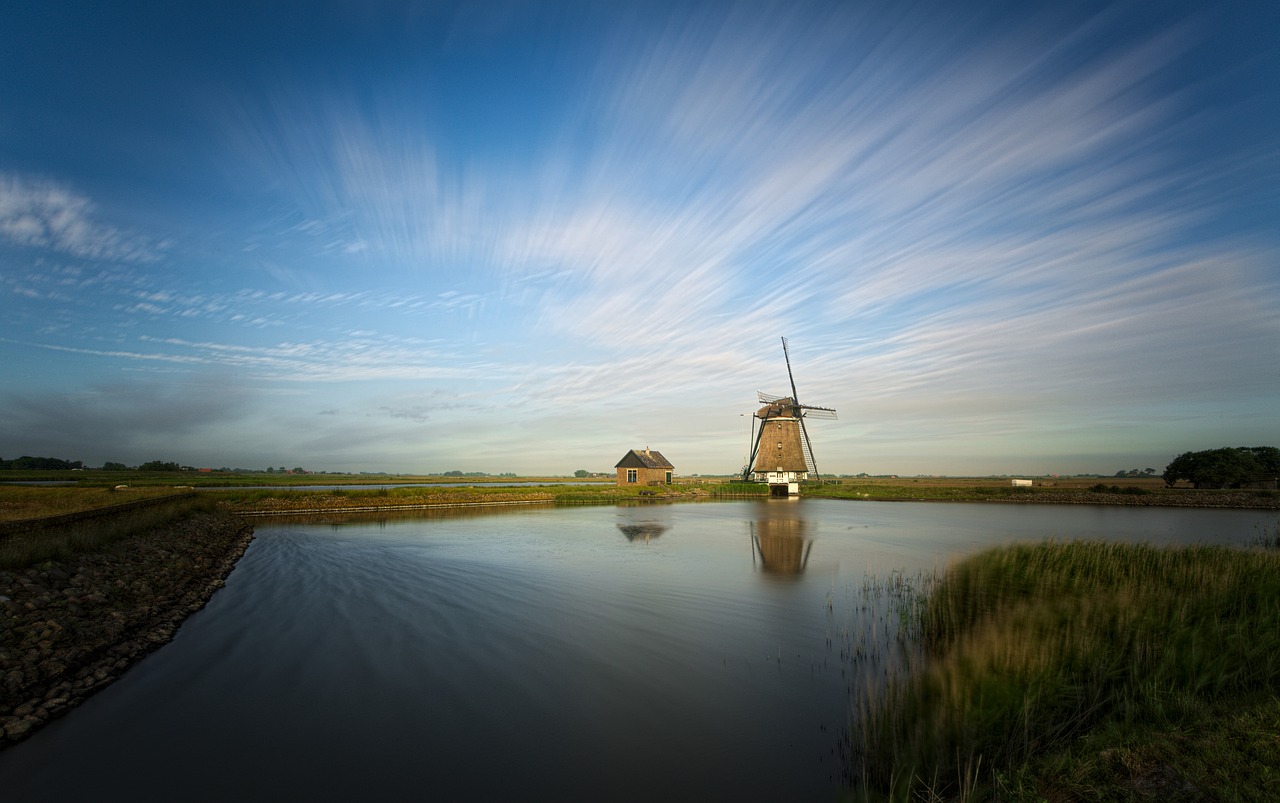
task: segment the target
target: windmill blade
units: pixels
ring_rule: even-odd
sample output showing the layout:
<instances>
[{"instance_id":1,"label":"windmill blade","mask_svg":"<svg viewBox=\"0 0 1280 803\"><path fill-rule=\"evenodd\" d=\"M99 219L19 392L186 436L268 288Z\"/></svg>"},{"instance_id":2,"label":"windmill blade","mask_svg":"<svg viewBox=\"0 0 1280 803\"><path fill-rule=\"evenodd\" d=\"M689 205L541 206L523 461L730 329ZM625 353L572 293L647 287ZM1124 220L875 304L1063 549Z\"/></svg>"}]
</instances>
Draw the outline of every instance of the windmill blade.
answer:
<instances>
[{"instance_id":1,"label":"windmill blade","mask_svg":"<svg viewBox=\"0 0 1280 803\"><path fill-rule=\"evenodd\" d=\"M758 390L757 395L759 402L766 404L768 404L782 400L785 397L768 394Z\"/></svg>"},{"instance_id":2,"label":"windmill blade","mask_svg":"<svg viewBox=\"0 0 1280 803\"><path fill-rule=\"evenodd\" d=\"M802 410L802 417L808 417L817 419L832 420L837 420L837 412L835 409L808 405L798 405Z\"/></svg>"},{"instance_id":3,"label":"windmill blade","mask_svg":"<svg viewBox=\"0 0 1280 803\"><path fill-rule=\"evenodd\" d=\"M784 350L784 359L785 357L792 391L791 399L797 404L799 404L794 378L790 364L788 347L786 337L781 337Z\"/></svg>"}]
</instances>

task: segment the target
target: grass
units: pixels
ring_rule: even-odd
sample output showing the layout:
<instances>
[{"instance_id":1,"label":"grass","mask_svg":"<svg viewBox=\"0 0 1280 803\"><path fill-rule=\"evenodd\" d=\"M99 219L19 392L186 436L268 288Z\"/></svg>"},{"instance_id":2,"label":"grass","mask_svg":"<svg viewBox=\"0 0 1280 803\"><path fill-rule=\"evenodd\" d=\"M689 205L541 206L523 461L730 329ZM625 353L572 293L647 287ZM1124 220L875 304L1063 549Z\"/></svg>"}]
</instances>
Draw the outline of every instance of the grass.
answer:
<instances>
[{"instance_id":1,"label":"grass","mask_svg":"<svg viewBox=\"0 0 1280 803\"><path fill-rule=\"evenodd\" d=\"M1195 790L1212 788L1218 799L1280 800L1280 702L1280 551L1199 546L1181 548L1078 542L1009 547L985 552L957 564L927 588L906 626L918 629L921 649L881 696L864 704L865 717L854 730L852 764L862 780L862 798L899 800L968 799L1029 800L1145 799L1143 789L1170 799L1197 799ZM1270 745L1264 761L1230 779L1219 775L1246 760L1232 751L1257 752L1248 745ZM1233 736L1231 745L1201 736L1206 725ZM1257 798L1258 783L1269 791Z\"/></svg>"},{"instance_id":2,"label":"grass","mask_svg":"<svg viewBox=\"0 0 1280 803\"><path fill-rule=\"evenodd\" d=\"M116 504L171 495L176 492L172 485L115 491L113 487L58 487L0 486L0 522L29 519L80 512Z\"/></svg>"},{"instance_id":3,"label":"grass","mask_svg":"<svg viewBox=\"0 0 1280 803\"><path fill-rule=\"evenodd\" d=\"M213 510L215 501L203 496L184 496L171 501L76 522L45 527L0 538L0 569L21 569L44 561L67 559L76 553L98 549L108 543L133 534L160 526L199 511Z\"/></svg>"},{"instance_id":4,"label":"grass","mask_svg":"<svg viewBox=\"0 0 1280 803\"><path fill-rule=\"evenodd\" d=\"M696 486L675 485L656 487L620 487L615 484L599 483L590 485L504 486L477 486L422 488L341 489L326 491L284 491L277 489L248 489L211 492L224 508L239 513L301 512L339 511L346 509L379 508L386 509L512 502L541 502L561 504L604 504L634 502L641 499L641 492L656 491L664 497L695 498L702 491Z\"/></svg>"},{"instance_id":5,"label":"grass","mask_svg":"<svg viewBox=\"0 0 1280 803\"><path fill-rule=\"evenodd\" d=\"M188 485L204 488L225 487L335 485L371 486L393 484L450 484L462 482L477 485L517 481L578 482L612 484L613 478L515 477L494 475L473 477L430 475L356 474L292 474L288 473L199 471L154 472L133 470L125 471L103 471L97 468L73 471L0 471L0 480L12 482L21 481L53 481L72 482L81 487L112 487L118 484L127 484L132 488L160 485Z\"/></svg>"}]
</instances>

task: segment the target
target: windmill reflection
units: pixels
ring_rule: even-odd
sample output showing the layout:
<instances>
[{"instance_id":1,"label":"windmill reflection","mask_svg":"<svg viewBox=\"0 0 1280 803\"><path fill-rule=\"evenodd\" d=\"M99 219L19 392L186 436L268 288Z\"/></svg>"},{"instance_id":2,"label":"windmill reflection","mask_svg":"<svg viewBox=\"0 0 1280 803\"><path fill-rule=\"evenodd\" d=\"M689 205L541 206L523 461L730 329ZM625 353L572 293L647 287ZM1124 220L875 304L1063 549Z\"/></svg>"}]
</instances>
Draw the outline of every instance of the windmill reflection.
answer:
<instances>
[{"instance_id":1,"label":"windmill reflection","mask_svg":"<svg viewBox=\"0 0 1280 803\"><path fill-rule=\"evenodd\" d=\"M668 511L649 508L619 508L617 527L630 542L642 541L646 543L661 536L670 528Z\"/></svg>"},{"instance_id":2,"label":"windmill reflection","mask_svg":"<svg viewBox=\"0 0 1280 803\"><path fill-rule=\"evenodd\" d=\"M753 562L764 574L796 578L805 571L813 542L808 522L795 515L796 511L792 508L790 516L766 516L750 522L753 551Z\"/></svg>"}]
</instances>

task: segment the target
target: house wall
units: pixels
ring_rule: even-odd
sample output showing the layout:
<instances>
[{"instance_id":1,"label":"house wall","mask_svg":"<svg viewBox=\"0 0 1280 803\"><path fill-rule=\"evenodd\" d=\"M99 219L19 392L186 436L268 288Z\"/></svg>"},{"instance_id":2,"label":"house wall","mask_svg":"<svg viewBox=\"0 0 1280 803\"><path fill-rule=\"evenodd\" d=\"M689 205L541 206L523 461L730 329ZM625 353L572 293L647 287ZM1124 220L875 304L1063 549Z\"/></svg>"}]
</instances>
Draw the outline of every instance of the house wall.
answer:
<instances>
[{"instance_id":1,"label":"house wall","mask_svg":"<svg viewBox=\"0 0 1280 803\"><path fill-rule=\"evenodd\" d=\"M645 486L651 484L665 484L668 469L645 468L641 467L633 468L617 467L617 485L622 486ZM627 483L627 472L633 470L637 472L637 479L635 483Z\"/></svg>"}]
</instances>

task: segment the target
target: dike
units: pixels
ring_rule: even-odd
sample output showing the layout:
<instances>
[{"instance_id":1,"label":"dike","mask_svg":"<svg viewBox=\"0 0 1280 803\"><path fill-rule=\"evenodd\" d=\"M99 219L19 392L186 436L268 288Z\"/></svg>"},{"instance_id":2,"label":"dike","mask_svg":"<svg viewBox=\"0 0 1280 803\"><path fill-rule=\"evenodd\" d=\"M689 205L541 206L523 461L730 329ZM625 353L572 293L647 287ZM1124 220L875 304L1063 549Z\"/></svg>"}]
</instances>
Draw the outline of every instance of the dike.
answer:
<instances>
[{"instance_id":1,"label":"dike","mask_svg":"<svg viewBox=\"0 0 1280 803\"><path fill-rule=\"evenodd\" d=\"M0 749L24 738L118 678L135 662L172 639L184 619L204 606L225 581L254 536L251 524L222 512L200 512L152 530L119 539L99 549L17 571L0 571Z\"/></svg>"}]
</instances>

